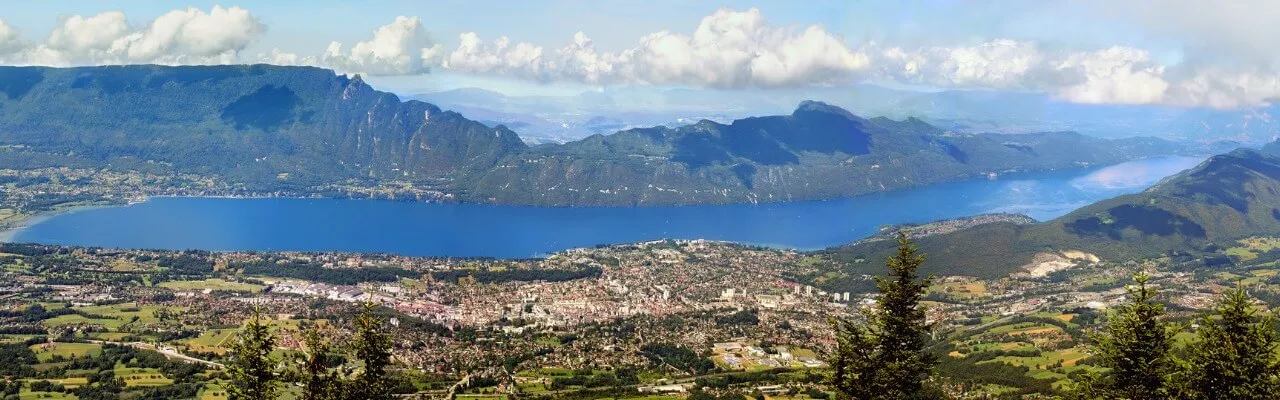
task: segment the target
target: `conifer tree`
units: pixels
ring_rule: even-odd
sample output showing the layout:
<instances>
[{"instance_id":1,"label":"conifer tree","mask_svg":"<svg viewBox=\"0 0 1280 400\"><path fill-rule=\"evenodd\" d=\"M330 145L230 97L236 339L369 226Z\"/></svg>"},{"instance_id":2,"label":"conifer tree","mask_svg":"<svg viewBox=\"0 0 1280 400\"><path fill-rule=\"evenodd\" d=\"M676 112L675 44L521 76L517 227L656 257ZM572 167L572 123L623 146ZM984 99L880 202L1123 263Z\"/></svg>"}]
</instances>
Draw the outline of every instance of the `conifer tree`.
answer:
<instances>
[{"instance_id":1,"label":"conifer tree","mask_svg":"<svg viewBox=\"0 0 1280 400\"><path fill-rule=\"evenodd\" d=\"M1176 364L1170 352L1174 330L1171 324L1163 320L1164 306L1156 301L1157 292L1147 285L1149 277L1141 273L1134 276L1134 284L1127 287L1130 303L1117 307L1103 333L1094 337L1094 354L1098 366L1109 368L1106 373L1091 376L1081 383L1075 395L1080 398L1101 399L1160 400L1174 398L1171 379L1177 374Z\"/></svg>"},{"instance_id":2,"label":"conifer tree","mask_svg":"<svg viewBox=\"0 0 1280 400\"><path fill-rule=\"evenodd\" d=\"M307 331L305 340L308 347L308 351L299 375L299 380L303 387L302 400L341 400L340 380L336 372L330 371L329 366L330 359L328 354L331 349L329 345L319 333L317 327Z\"/></svg>"},{"instance_id":3,"label":"conifer tree","mask_svg":"<svg viewBox=\"0 0 1280 400\"><path fill-rule=\"evenodd\" d=\"M904 233L899 233L897 253L888 259L889 277L883 278L877 277L877 287L881 294L875 309L864 314L866 322L862 324L847 320L834 322L838 343L833 364L835 371L833 382L838 391L846 397L858 399L909 399L923 397L923 381L928 378L936 361L932 355L925 352L931 326L927 321L925 307L919 303L930 283L929 279L921 279L917 271L924 261L924 256L919 254Z\"/></svg>"},{"instance_id":4,"label":"conifer tree","mask_svg":"<svg viewBox=\"0 0 1280 400\"><path fill-rule=\"evenodd\" d=\"M385 332L384 321L374 314L375 305L371 302L366 302L362 310L355 320L355 335L352 342L356 359L362 362L364 366L363 371L351 382L347 384L347 399L374 400L391 399L391 383L388 378L386 368L390 365L391 347L391 336Z\"/></svg>"},{"instance_id":5,"label":"conifer tree","mask_svg":"<svg viewBox=\"0 0 1280 400\"><path fill-rule=\"evenodd\" d=\"M277 363L270 358L270 354L274 347L275 339L268 324L264 321L260 308L255 307L252 317L237 335L230 348L230 359L226 367L230 382L227 391L231 400L250 400L275 399L278 388Z\"/></svg>"},{"instance_id":6,"label":"conifer tree","mask_svg":"<svg viewBox=\"0 0 1280 400\"><path fill-rule=\"evenodd\" d=\"M1275 321L1270 313L1264 315L1244 289L1226 291L1220 299L1212 315L1206 315L1200 318L1196 339L1188 346L1186 378L1187 395L1192 398L1214 400L1222 399L1245 400L1280 399L1280 362L1277 358L1277 348L1280 344L1275 327Z\"/></svg>"}]
</instances>

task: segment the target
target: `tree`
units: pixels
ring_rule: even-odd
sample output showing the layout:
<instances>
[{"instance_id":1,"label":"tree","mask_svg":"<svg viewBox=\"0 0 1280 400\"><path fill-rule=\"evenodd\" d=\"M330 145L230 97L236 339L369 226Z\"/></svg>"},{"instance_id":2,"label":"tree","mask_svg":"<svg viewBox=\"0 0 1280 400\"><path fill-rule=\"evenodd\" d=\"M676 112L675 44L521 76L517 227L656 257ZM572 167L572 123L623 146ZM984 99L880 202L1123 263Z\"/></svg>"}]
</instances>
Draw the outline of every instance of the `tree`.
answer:
<instances>
[{"instance_id":1,"label":"tree","mask_svg":"<svg viewBox=\"0 0 1280 400\"><path fill-rule=\"evenodd\" d=\"M876 277L877 287L881 295L875 308L864 313L865 324L849 320L833 320L838 342L833 365L834 369L833 384L843 396L858 399L904 399L924 397L923 382L931 373L936 361L932 355L924 351L931 327L926 318L926 308L919 303L930 283L928 278L921 279L916 270L924 261L924 256L917 254L917 249L908 239L905 233L900 233L898 239L898 252L886 260L890 272L887 278Z\"/></svg>"},{"instance_id":2,"label":"tree","mask_svg":"<svg viewBox=\"0 0 1280 400\"><path fill-rule=\"evenodd\" d=\"M250 400L273 399L278 388L277 363L270 358L270 354L274 347L275 339L268 325L264 320L260 309L256 307L250 320L238 334L230 348L231 358L226 366L230 381L227 391L231 400Z\"/></svg>"},{"instance_id":3,"label":"tree","mask_svg":"<svg viewBox=\"0 0 1280 400\"><path fill-rule=\"evenodd\" d=\"M1082 398L1099 399L1158 400L1172 398L1171 380L1177 373L1176 364L1170 353L1175 331L1171 324L1161 318L1164 314L1164 306L1155 300L1157 292L1146 284L1150 277L1140 273L1134 276L1134 284L1126 287L1131 302L1116 309L1104 332L1094 337L1094 355L1097 365L1109 369L1106 373L1089 375L1080 383L1075 395Z\"/></svg>"},{"instance_id":4,"label":"tree","mask_svg":"<svg viewBox=\"0 0 1280 400\"><path fill-rule=\"evenodd\" d=\"M308 352L298 379L303 387L302 400L341 400L340 380L337 373L329 369L330 359L328 354L331 349L329 345L319 333L317 327L307 331L305 339L308 348Z\"/></svg>"},{"instance_id":5,"label":"tree","mask_svg":"<svg viewBox=\"0 0 1280 400\"><path fill-rule=\"evenodd\" d=\"M1188 346L1187 365L1187 389L1189 397L1208 400L1227 399L1238 399L1243 400L1280 398L1280 363L1277 359L1276 352L1279 345L1273 314L1262 315L1244 289L1229 290L1223 294L1215 308L1215 315L1206 315L1200 318L1196 339Z\"/></svg>"},{"instance_id":6,"label":"tree","mask_svg":"<svg viewBox=\"0 0 1280 400\"><path fill-rule=\"evenodd\" d=\"M363 309L357 316L355 320L355 336L352 343L356 359L363 363L364 369L353 381L347 384L346 397L350 399L373 400L390 399L392 386L387 376L386 367L390 365L391 347L391 337L384 331L383 320L374 314L375 306L372 302L366 302Z\"/></svg>"}]
</instances>

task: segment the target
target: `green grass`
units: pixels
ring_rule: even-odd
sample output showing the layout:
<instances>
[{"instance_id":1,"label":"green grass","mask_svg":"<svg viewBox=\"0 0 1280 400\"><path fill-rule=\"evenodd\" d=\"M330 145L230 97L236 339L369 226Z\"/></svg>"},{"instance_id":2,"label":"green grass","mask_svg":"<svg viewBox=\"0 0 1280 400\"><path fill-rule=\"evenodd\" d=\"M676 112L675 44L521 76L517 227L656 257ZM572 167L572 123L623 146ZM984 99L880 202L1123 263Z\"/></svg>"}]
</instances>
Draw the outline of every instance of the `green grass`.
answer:
<instances>
[{"instance_id":1,"label":"green grass","mask_svg":"<svg viewBox=\"0 0 1280 400\"><path fill-rule=\"evenodd\" d=\"M165 377L158 369L150 368L117 367L114 371L116 377L123 380L128 387L149 387L169 385L173 383L172 379Z\"/></svg>"},{"instance_id":2,"label":"green grass","mask_svg":"<svg viewBox=\"0 0 1280 400\"><path fill-rule=\"evenodd\" d=\"M89 335L92 338L97 340L114 341L119 341L133 334L124 332L96 332Z\"/></svg>"},{"instance_id":3,"label":"green grass","mask_svg":"<svg viewBox=\"0 0 1280 400\"><path fill-rule=\"evenodd\" d=\"M206 289L218 291L225 291L258 293L264 290L265 286L253 284L237 282L228 282L221 279L212 278L200 281L176 281L162 282L157 286L168 288L177 291L201 291Z\"/></svg>"},{"instance_id":4,"label":"green grass","mask_svg":"<svg viewBox=\"0 0 1280 400\"><path fill-rule=\"evenodd\" d=\"M153 324L163 322L157 315L158 310L166 309L171 313L178 314L186 309L179 307L167 307L155 305L147 305L139 306L134 303L125 303L112 305L79 307L75 309L91 315L100 316L104 318L90 318L75 314L62 315L42 321L41 324L48 326L56 326L84 324L101 326L113 330L117 330L128 324Z\"/></svg>"},{"instance_id":5,"label":"green grass","mask_svg":"<svg viewBox=\"0 0 1280 400\"><path fill-rule=\"evenodd\" d=\"M73 399L77 399L77 397L70 394L54 392L32 392L24 390L18 394L17 399L22 400L52 400Z\"/></svg>"},{"instance_id":6,"label":"green grass","mask_svg":"<svg viewBox=\"0 0 1280 400\"><path fill-rule=\"evenodd\" d=\"M210 383L203 388L199 394L198 399L201 400L224 400L228 398L228 393L219 383Z\"/></svg>"},{"instance_id":7,"label":"green grass","mask_svg":"<svg viewBox=\"0 0 1280 400\"><path fill-rule=\"evenodd\" d=\"M81 386L86 385L88 382L86 377L67 377L69 378L55 379L50 379L50 382L57 383L61 384L68 388L77 388Z\"/></svg>"},{"instance_id":8,"label":"green grass","mask_svg":"<svg viewBox=\"0 0 1280 400\"><path fill-rule=\"evenodd\" d=\"M1053 325L1031 322L1023 322L1014 324L998 326L987 331L987 334L996 335L1005 334L1009 335L1030 334L1041 334L1053 331L1061 331L1060 327Z\"/></svg>"},{"instance_id":9,"label":"green grass","mask_svg":"<svg viewBox=\"0 0 1280 400\"><path fill-rule=\"evenodd\" d=\"M203 352L213 352L218 354L222 354L226 352L226 343L234 336L237 331L236 329L213 329L202 333L197 337L189 339L181 343L185 344L192 350Z\"/></svg>"},{"instance_id":10,"label":"green grass","mask_svg":"<svg viewBox=\"0 0 1280 400\"><path fill-rule=\"evenodd\" d=\"M44 336L42 335L20 334L4 334L0 336L0 343L18 343L39 336Z\"/></svg>"},{"instance_id":11,"label":"green grass","mask_svg":"<svg viewBox=\"0 0 1280 400\"><path fill-rule=\"evenodd\" d=\"M53 357L59 355L65 358L69 359L74 357L81 358L88 356L95 356L101 353L101 345L88 343L60 343L54 342L52 348L47 349L43 348L44 344L37 344L30 347L36 355L38 360L42 362L50 361Z\"/></svg>"},{"instance_id":12,"label":"green grass","mask_svg":"<svg viewBox=\"0 0 1280 400\"><path fill-rule=\"evenodd\" d=\"M1087 357L1089 355L1079 348L1071 348L1062 350L1042 352L1040 356L1032 357L1022 357L1002 356L986 362L1004 362L1011 365L1020 366L1026 366L1034 370L1052 369L1060 361L1064 367L1074 366L1079 361Z\"/></svg>"},{"instance_id":13,"label":"green grass","mask_svg":"<svg viewBox=\"0 0 1280 400\"><path fill-rule=\"evenodd\" d=\"M1236 257L1242 261L1246 261L1251 260L1257 258L1257 254L1256 254L1251 250L1246 248L1240 247L1233 247L1224 251L1225 255Z\"/></svg>"}]
</instances>

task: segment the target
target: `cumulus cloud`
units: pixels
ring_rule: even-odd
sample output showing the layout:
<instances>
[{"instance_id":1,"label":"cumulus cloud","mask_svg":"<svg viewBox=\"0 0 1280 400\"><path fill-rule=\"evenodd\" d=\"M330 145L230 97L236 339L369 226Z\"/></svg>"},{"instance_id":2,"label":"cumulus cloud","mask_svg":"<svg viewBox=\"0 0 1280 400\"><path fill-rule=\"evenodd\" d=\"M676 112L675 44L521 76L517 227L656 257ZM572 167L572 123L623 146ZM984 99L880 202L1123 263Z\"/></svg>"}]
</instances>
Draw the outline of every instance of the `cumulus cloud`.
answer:
<instances>
[{"instance_id":1,"label":"cumulus cloud","mask_svg":"<svg viewBox=\"0 0 1280 400\"><path fill-rule=\"evenodd\" d=\"M599 52L586 33L578 32L568 45L552 52L528 43L513 44L509 38L501 37L488 44L471 32L460 34L460 46L445 57L443 67L463 72L489 73L542 80L569 79L594 84L672 84L720 88L763 87L782 87L851 82L858 72L869 67L869 58L820 26L811 26L801 30L768 25L759 9L737 11L722 9L702 19L692 35L663 31L643 36L636 47L617 52Z\"/></svg>"},{"instance_id":2,"label":"cumulus cloud","mask_svg":"<svg viewBox=\"0 0 1280 400\"><path fill-rule=\"evenodd\" d=\"M1088 103L1148 104L1162 102L1165 98L1170 85L1163 76L1165 68L1153 62L1147 52L1132 48L1115 46L1101 51L1072 53L1058 64L1057 68L1073 75L1076 83L1059 88L1057 92L1060 97L1073 102Z\"/></svg>"},{"instance_id":3,"label":"cumulus cloud","mask_svg":"<svg viewBox=\"0 0 1280 400\"><path fill-rule=\"evenodd\" d=\"M1155 3L1131 0L1095 1L1093 11L1138 27L1162 40L1184 46L1179 62L1163 65L1144 49L1122 46L1077 49L1047 48L1035 41L1006 38L927 47L901 47L872 42L851 43L819 26L781 26L770 24L758 9L721 9L703 18L691 31L660 31L641 36L632 47L601 50L585 32L578 32L562 47L544 47L503 37L487 40L472 31L459 34L457 47L447 50L433 41L420 18L401 16L373 31L370 39L348 45L336 40L305 55L277 50L246 56L241 52L265 33L266 27L247 10L238 7L172 10L141 27L132 25L121 11L63 17L43 41L26 41L16 29L0 19L0 64L60 66L139 63L176 64L220 64L244 62L328 67L342 72L375 75L412 75L426 73L435 67L466 73L497 75L542 82L570 81L596 85L665 85L728 89L747 88L785 88L836 85L865 81L886 81L935 87L1038 91L1077 103L1159 104L1194 107L1235 108L1256 106L1280 98L1280 41L1271 40L1280 30L1270 17L1280 10L1274 1L1250 0L1208 7L1203 1L1177 0Z\"/></svg>"},{"instance_id":4,"label":"cumulus cloud","mask_svg":"<svg viewBox=\"0 0 1280 400\"><path fill-rule=\"evenodd\" d=\"M1280 41L1271 40L1280 30L1265 10L1279 10L1272 1L1207 7L1205 2L1175 0L1159 3L1122 1L1109 13L1137 21L1154 32L1167 32L1185 44L1186 60L1176 65L1160 65L1146 50L1127 46L1113 46L1096 49L1045 49L1032 40L996 39L974 44L913 48L885 46L872 42L853 45L815 25L799 29L768 25L759 10L733 11L724 8L704 18L691 34L662 31L643 36L635 47L615 52L600 51L586 34L579 32L567 46L553 50L503 37L487 42L470 32L459 35L460 46L445 56L442 67L455 71L499 75L542 81L571 80L590 84L675 85L720 88L765 87L796 87L844 83L870 79L948 88L974 88L1047 92L1065 101L1084 103L1147 104L1225 108L1257 106L1280 96ZM1211 59L1209 52L1230 53L1226 66L1200 61Z\"/></svg>"},{"instance_id":5,"label":"cumulus cloud","mask_svg":"<svg viewBox=\"0 0 1280 400\"><path fill-rule=\"evenodd\" d=\"M288 66L311 65L317 65L317 59L313 56L301 56L296 53L284 52L278 49L274 49L269 53L260 53L255 62L260 63L267 64Z\"/></svg>"},{"instance_id":6,"label":"cumulus cloud","mask_svg":"<svg viewBox=\"0 0 1280 400\"><path fill-rule=\"evenodd\" d=\"M1047 55L1041 53L1034 43L1003 39L987 42L974 46L924 48L910 51L895 47L884 50L878 62L886 75L904 83L913 83L944 87L975 87L1009 89L1025 89L1029 86L1036 86L1046 83L1041 81L1052 80L1053 72L1046 63Z\"/></svg>"},{"instance_id":7,"label":"cumulus cloud","mask_svg":"<svg viewBox=\"0 0 1280 400\"><path fill-rule=\"evenodd\" d=\"M266 27L246 10L238 7L226 8L215 6L207 12L196 8L169 11L142 27L132 27L123 13L114 11L87 17L76 15L63 18L43 43L25 45L3 58L5 62L15 64L68 66L82 65L141 63L174 64L223 64L237 62L239 52L264 32ZM0 27L0 49L4 48L6 27Z\"/></svg>"},{"instance_id":8,"label":"cumulus cloud","mask_svg":"<svg viewBox=\"0 0 1280 400\"><path fill-rule=\"evenodd\" d=\"M418 17L399 16L389 24L379 27L375 32L372 40L358 42L347 51L343 50L344 45L339 42L332 42L320 58L320 63L345 72L355 72L373 75L396 75L419 74L429 72L430 66L437 61L443 51L441 46L432 42Z\"/></svg>"},{"instance_id":9,"label":"cumulus cloud","mask_svg":"<svg viewBox=\"0 0 1280 400\"><path fill-rule=\"evenodd\" d=\"M8 24L2 19L0 19L0 56L16 52L27 46L21 39L20 33L17 29Z\"/></svg>"},{"instance_id":10,"label":"cumulus cloud","mask_svg":"<svg viewBox=\"0 0 1280 400\"><path fill-rule=\"evenodd\" d=\"M941 87L1025 90L1049 92L1067 101L1086 103L1148 104L1163 101L1170 85L1164 78L1165 67L1153 62L1148 53L1139 49L1117 46L1101 50L1079 52L1043 51L1034 42L999 39L973 46L939 47L909 51L899 48L889 48L880 53L877 63L886 77L900 82Z\"/></svg>"},{"instance_id":11,"label":"cumulus cloud","mask_svg":"<svg viewBox=\"0 0 1280 400\"><path fill-rule=\"evenodd\" d=\"M1165 102L1173 105L1197 107L1202 106L1225 109L1248 107L1275 101L1280 98L1280 74L1270 71L1256 69L1242 70L1241 69L1211 68L1198 68L1193 75L1177 81L1171 87Z\"/></svg>"}]
</instances>

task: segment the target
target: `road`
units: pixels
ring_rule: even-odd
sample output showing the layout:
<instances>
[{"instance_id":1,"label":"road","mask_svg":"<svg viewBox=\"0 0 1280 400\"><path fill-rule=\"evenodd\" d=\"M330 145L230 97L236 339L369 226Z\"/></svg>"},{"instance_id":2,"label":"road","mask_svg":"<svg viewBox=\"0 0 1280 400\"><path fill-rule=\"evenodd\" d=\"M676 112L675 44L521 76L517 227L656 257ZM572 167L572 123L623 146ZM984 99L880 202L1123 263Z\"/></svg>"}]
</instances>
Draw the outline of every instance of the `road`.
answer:
<instances>
[{"instance_id":1,"label":"road","mask_svg":"<svg viewBox=\"0 0 1280 400\"><path fill-rule=\"evenodd\" d=\"M111 344L123 346L127 346L146 350L150 350L158 352L166 356L166 358L175 359L187 362L196 363L220 369L225 365L215 362L196 358L185 355L169 347L158 347L149 343L139 342L119 342L95 340L87 340L91 343L102 344Z\"/></svg>"}]
</instances>

